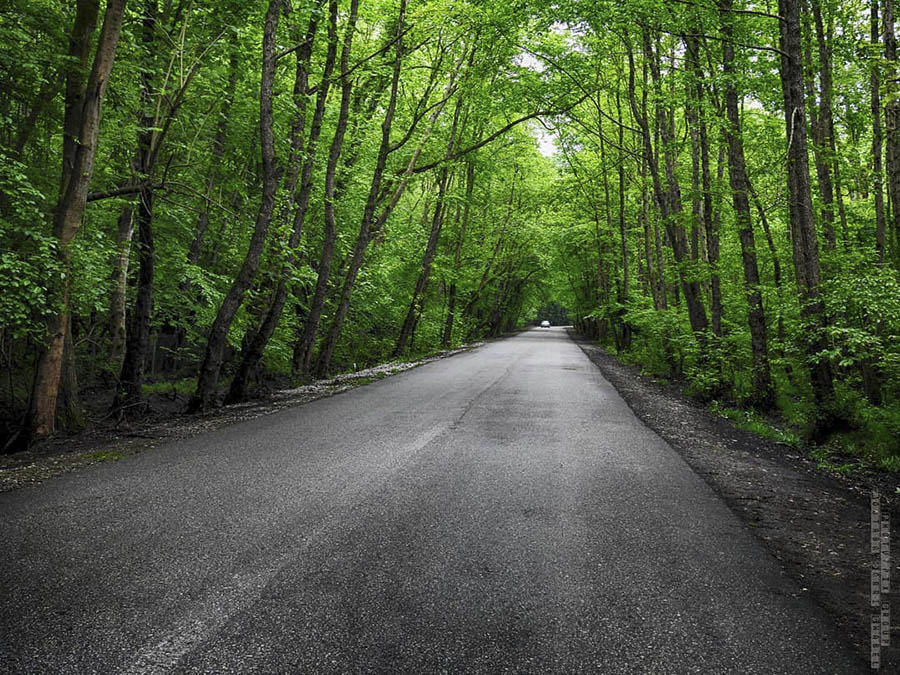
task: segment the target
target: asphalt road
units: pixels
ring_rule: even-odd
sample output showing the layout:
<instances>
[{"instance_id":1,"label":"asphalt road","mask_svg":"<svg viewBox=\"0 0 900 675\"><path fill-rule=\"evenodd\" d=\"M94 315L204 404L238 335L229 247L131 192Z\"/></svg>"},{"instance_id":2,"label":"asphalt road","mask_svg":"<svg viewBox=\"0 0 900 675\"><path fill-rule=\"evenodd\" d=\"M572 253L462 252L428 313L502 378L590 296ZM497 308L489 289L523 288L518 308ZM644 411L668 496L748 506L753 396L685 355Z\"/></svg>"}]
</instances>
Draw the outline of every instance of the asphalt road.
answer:
<instances>
[{"instance_id":1,"label":"asphalt road","mask_svg":"<svg viewBox=\"0 0 900 675\"><path fill-rule=\"evenodd\" d=\"M0 495L0 671L46 673L868 673L820 609L779 568L725 506L666 443L638 421L612 387L561 329L535 330L335 396L49 481L42 485Z\"/></svg>"}]
</instances>

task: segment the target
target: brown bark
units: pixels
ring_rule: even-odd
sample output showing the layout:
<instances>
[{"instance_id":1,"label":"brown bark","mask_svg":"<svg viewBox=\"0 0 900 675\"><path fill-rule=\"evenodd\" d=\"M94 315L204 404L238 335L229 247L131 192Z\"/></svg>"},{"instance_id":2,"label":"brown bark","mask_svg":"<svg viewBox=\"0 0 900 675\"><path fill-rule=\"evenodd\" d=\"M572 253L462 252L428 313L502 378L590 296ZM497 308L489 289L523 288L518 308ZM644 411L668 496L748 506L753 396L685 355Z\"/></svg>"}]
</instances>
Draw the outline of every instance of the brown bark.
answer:
<instances>
[{"instance_id":1,"label":"brown bark","mask_svg":"<svg viewBox=\"0 0 900 675\"><path fill-rule=\"evenodd\" d=\"M64 348L69 318L69 290L70 264L69 247L80 227L93 170L103 101L120 35L126 0L109 0L107 6L91 70L86 87L82 90L67 86L66 104L79 118L77 136L70 136L71 128L64 129L63 180L53 219L53 232L58 242L61 261L65 276L58 291L62 311L48 320L49 344L39 357L33 390L26 423L31 438L36 439L52 434L56 428L56 406L59 390ZM78 2L70 55L81 54L80 28L85 22L85 15L97 11L97 2Z\"/></svg>"},{"instance_id":2,"label":"brown bark","mask_svg":"<svg viewBox=\"0 0 900 675\"><path fill-rule=\"evenodd\" d=\"M721 24L723 38L723 70L725 77L725 102L727 123L723 131L728 147L729 176L742 256L745 292L748 308L748 322L751 338L752 366L751 405L762 410L769 410L775 407L776 401L769 360L767 329L762 299L749 196L749 189L740 124L738 94L736 86L736 70L734 58L732 15L732 0L720 0Z\"/></svg>"},{"instance_id":3,"label":"brown bark","mask_svg":"<svg viewBox=\"0 0 900 675\"><path fill-rule=\"evenodd\" d=\"M78 430L84 428L86 421L85 411L80 401L75 354L75 347L72 330L71 316L67 328L64 349L60 393L57 406L57 412L60 425L69 430Z\"/></svg>"},{"instance_id":4,"label":"brown bark","mask_svg":"<svg viewBox=\"0 0 900 675\"><path fill-rule=\"evenodd\" d=\"M817 236L813 215L804 102L804 82L799 0L779 0L781 65L780 71L784 101L787 146L789 208L795 275L801 302L801 313L807 325L804 331L806 355L818 413L814 431L815 436L824 432L829 423L830 410L834 392L830 362L820 355L827 346L824 330L827 324L819 286L820 275Z\"/></svg>"},{"instance_id":5,"label":"brown bark","mask_svg":"<svg viewBox=\"0 0 900 675\"><path fill-rule=\"evenodd\" d=\"M256 273L274 210L277 180L275 161L273 105L273 93L276 59L276 33L283 0L270 0L265 19L262 48L262 60L260 90L260 112L259 117L261 156L263 175L262 198L253 232L243 264L224 299L210 330L203 361L198 376L197 389L188 406L190 411L195 412L209 409L215 402L217 385L230 326Z\"/></svg>"},{"instance_id":6,"label":"brown bark","mask_svg":"<svg viewBox=\"0 0 900 675\"><path fill-rule=\"evenodd\" d=\"M99 2L95 0L76 0L76 14L68 52L70 62L65 72L65 93L63 131L63 170L61 176L60 194L64 194L69 180L74 174L76 152L79 145L85 101L85 79L89 62L92 38L95 31L99 13Z\"/></svg>"}]
</instances>

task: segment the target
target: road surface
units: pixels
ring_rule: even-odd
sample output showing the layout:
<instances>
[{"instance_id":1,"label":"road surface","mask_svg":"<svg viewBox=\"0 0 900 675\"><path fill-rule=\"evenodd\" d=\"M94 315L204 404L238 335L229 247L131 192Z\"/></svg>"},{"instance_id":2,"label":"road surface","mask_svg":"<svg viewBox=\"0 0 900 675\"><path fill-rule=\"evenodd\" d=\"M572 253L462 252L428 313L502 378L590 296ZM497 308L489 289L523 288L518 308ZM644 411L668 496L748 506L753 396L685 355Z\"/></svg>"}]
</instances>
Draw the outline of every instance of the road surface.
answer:
<instances>
[{"instance_id":1,"label":"road surface","mask_svg":"<svg viewBox=\"0 0 900 675\"><path fill-rule=\"evenodd\" d=\"M562 329L538 329L347 392L0 496L0 672L62 673L867 673L825 615L779 568L718 498L666 443L642 424Z\"/></svg>"}]
</instances>

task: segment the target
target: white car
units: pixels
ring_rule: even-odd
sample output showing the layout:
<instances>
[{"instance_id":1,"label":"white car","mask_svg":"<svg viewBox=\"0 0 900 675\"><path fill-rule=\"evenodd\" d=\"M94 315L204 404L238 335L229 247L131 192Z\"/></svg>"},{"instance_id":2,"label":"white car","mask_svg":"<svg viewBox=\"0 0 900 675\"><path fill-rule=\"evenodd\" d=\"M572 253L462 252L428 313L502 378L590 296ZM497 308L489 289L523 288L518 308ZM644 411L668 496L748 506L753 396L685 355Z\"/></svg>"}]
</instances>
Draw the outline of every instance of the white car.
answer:
<instances>
[{"instance_id":1,"label":"white car","mask_svg":"<svg viewBox=\"0 0 900 675\"><path fill-rule=\"evenodd\" d=\"M543 320L540 325L543 328L549 328L551 325L549 321L547 320Z\"/></svg>"}]
</instances>

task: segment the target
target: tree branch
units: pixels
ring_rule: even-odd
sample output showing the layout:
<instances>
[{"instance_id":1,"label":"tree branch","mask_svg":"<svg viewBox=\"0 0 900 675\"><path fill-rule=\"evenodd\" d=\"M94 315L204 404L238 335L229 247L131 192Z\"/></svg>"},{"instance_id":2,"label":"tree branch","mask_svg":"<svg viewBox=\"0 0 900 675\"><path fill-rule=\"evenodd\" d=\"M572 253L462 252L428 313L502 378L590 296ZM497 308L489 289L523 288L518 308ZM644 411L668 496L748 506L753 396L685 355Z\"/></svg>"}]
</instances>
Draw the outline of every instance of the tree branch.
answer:
<instances>
[{"instance_id":1,"label":"tree branch","mask_svg":"<svg viewBox=\"0 0 900 675\"><path fill-rule=\"evenodd\" d=\"M574 103L565 108L554 110L542 110L531 113L515 120L511 122L492 134L478 142L443 159L432 162L426 165L414 168L412 173L417 174L430 170L448 161L454 161L486 145L507 132L516 126L528 120L543 116L558 115L567 112L585 100L588 95L584 95Z\"/></svg>"}]
</instances>

